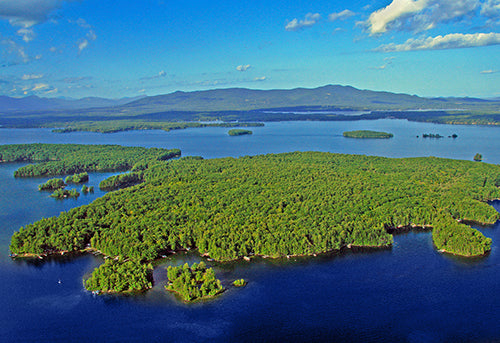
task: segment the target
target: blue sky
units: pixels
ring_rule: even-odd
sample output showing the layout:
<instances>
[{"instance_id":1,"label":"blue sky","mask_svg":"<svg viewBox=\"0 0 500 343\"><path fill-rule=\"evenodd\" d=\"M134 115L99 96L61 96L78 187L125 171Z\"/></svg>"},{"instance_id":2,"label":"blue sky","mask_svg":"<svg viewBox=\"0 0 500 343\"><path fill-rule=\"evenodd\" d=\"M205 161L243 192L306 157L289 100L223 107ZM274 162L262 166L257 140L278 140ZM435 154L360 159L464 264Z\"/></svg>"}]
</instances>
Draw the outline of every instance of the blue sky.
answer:
<instances>
[{"instance_id":1,"label":"blue sky","mask_svg":"<svg viewBox=\"0 0 500 343\"><path fill-rule=\"evenodd\" d=\"M157 0L130 1L126 0L0 0L0 95L14 96L75 97L97 96L115 98L162 94L180 90L187 91L218 88L241 87L259 89L315 87L331 84L351 85L358 88L431 96L455 96L500 97L500 0L451 0L281 1L179 1Z\"/></svg>"}]
</instances>

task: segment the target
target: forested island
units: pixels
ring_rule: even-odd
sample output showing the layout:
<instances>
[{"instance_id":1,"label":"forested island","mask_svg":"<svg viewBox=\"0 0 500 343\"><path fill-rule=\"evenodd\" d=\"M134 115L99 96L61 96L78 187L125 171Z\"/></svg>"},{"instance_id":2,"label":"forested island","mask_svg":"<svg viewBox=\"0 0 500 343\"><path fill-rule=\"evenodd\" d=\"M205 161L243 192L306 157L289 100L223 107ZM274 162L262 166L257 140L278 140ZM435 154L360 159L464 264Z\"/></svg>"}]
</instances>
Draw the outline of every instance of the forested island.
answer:
<instances>
[{"instance_id":1,"label":"forested island","mask_svg":"<svg viewBox=\"0 0 500 343\"><path fill-rule=\"evenodd\" d=\"M64 188L66 185L63 179L59 178L53 178L48 180L48 181L44 183L39 185L38 188L41 191L52 191Z\"/></svg>"},{"instance_id":2,"label":"forested island","mask_svg":"<svg viewBox=\"0 0 500 343\"><path fill-rule=\"evenodd\" d=\"M163 154L157 148L154 161L144 162L142 153L132 165L140 163L143 183L109 193L90 204L73 209L56 217L42 219L21 229L13 235L10 246L13 256L40 255L70 251L95 250L113 258L132 261L144 265L171 251L196 248L199 254L220 261L234 260L254 255L274 258L296 255L313 255L355 246L368 247L390 247L394 239L388 230L406 227L432 227L433 242L438 250L464 256L481 256L491 250L491 240L465 223L493 224L500 216L486 201L500 198L500 166L430 157L394 159L378 157L312 152L301 152L205 160L192 158L164 161L157 157ZM3 146L0 151L9 150L12 146ZM55 149L47 144L47 152Z\"/></svg>"},{"instance_id":3,"label":"forested island","mask_svg":"<svg viewBox=\"0 0 500 343\"><path fill-rule=\"evenodd\" d=\"M343 132L343 136L348 138L369 139L385 139L392 138L394 134L390 133L367 130L357 130L355 131L349 131Z\"/></svg>"},{"instance_id":4,"label":"forested island","mask_svg":"<svg viewBox=\"0 0 500 343\"><path fill-rule=\"evenodd\" d=\"M186 302L213 297L224 291L220 280L215 277L215 273L212 268L207 268L204 262L202 261L198 264L194 263L191 267L186 263L182 266L172 267L174 266L168 266L167 271L169 282L165 288L169 291L175 292Z\"/></svg>"},{"instance_id":5,"label":"forested island","mask_svg":"<svg viewBox=\"0 0 500 343\"><path fill-rule=\"evenodd\" d=\"M78 198L80 195L80 193L75 189L70 190L62 189L56 189L51 195L51 197L58 199L71 198Z\"/></svg>"},{"instance_id":6,"label":"forested island","mask_svg":"<svg viewBox=\"0 0 500 343\"><path fill-rule=\"evenodd\" d=\"M90 278L85 281L85 288L90 291L107 294L112 293L125 293L140 292L152 288L153 282L152 274L153 268L151 264L143 264L136 261L124 261L120 260L106 259L105 263L98 268L94 270Z\"/></svg>"},{"instance_id":7,"label":"forested island","mask_svg":"<svg viewBox=\"0 0 500 343\"><path fill-rule=\"evenodd\" d=\"M247 135L251 135L253 132L249 130L237 129L231 129L233 130L229 130L228 133L231 136L238 136Z\"/></svg>"}]
</instances>

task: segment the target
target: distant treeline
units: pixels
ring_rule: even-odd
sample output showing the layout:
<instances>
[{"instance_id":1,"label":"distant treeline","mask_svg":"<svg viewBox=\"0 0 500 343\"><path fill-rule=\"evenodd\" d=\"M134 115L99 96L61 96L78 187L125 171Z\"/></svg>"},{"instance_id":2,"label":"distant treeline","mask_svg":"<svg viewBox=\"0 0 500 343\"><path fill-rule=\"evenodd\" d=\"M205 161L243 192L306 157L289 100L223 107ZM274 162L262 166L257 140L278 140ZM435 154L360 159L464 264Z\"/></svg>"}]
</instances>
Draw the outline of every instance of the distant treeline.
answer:
<instances>
[{"instance_id":1,"label":"distant treeline","mask_svg":"<svg viewBox=\"0 0 500 343\"><path fill-rule=\"evenodd\" d=\"M85 131L105 133L113 133L122 131L137 130L146 130L155 129L168 131L191 128L220 127L261 127L265 125L262 123L253 123L225 122L221 123L217 122L213 123L189 122L164 122L142 121L120 120L107 121L75 122L64 124L65 123L59 124L64 128L53 129L52 132L65 133L77 131Z\"/></svg>"},{"instance_id":2,"label":"distant treeline","mask_svg":"<svg viewBox=\"0 0 500 343\"><path fill-rule=\"evenodd\" d=\"M207 127L214 126L231 127L260 126L264 122L289 121L348 121L390 119L405 119L411 121L450 124L500 125L500 113L494 112L490 109L485 111L431 110L427 111L409 110L371 110L367 108L320 106L297 106L293 107L287 107L242 111L166 111L137 114L120 114L104 112L95 114L76 113L70 116L66 112L28 113L17 113L0 117L0 124L4 127L45 127L54 128L58 132L86 131L101 132L114 132L127 130L150 129L163 129L168 130L192 127ZM348 111L365 111L369 113L359 115L349 115ZM324 112L340 112L338 114Z\"/></svg>"}]
</instances>

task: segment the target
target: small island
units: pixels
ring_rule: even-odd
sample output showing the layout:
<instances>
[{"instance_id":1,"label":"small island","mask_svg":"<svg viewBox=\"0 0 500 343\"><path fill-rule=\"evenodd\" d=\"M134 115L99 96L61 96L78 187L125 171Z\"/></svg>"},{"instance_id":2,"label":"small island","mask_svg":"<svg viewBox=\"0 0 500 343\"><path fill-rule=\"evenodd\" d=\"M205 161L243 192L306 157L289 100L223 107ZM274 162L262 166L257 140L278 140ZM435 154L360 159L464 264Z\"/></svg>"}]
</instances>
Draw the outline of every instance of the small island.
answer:
<instances>
[{"instance_id":1,"label":"small island","mask_svg":"<svg viewBox=\"0 0 500 343\"><path fill-rule=\"evenodd\" d=\"M175 292L186 302L190 302L195 300L214 297L224 290L219 279L216 279L215 274L212 268L207 268L204 262L202 261L198 264L194 263L191 267L186 263L182 266L175 267L169 266L167 270L167 275L170 283L165 288L169 291Z\"/></svg>"},{"instance_id":2,"label":"small island","mask_svg":"<svg viewBox=\"0 0 500 343\"><path fill-rule=\"evenodd\" d=\"M232 136L251 135L253 132L249 130L239 129L232 129L228 131L228 133L231 137Z\"/></svg>"},{"instance_id":3,"label":"small island","mask_svg":"<svg viewBox=\"0 0 500 343\"><path fill-rule=\"evenodd\" d=\"M81 195L80 194L76 189L69 190L63 189L56 189L50 196L57 199L74 198L76 199L77 198Z\"/></svg>"},{"instance_id":4,"label":"small island","mask_svg":"<svg viewBox=\"0 0 500 343\"><path fill-rule=\"evenodd\" d=\"M357 130L355 131L349 131L343 132L343 136L348 138L369 139L385 139L392 138L394 134L390 133L367 130Z\"/></svg>"},{"instance_id":5,"label":"small island","mask_svg":"<svg viewBox=\"0 0 500 343\"><path fill-rule=\"evenodd\" d=\"M243 279L239 279L235 280L233 283L232 282L233 286L238 287L243 287L248 283Z\"/></svg>"},{"instance_id":6,"label":"small island","mask_svg":"<svg viewBox=\"0 0 500 343\"><path fill-rule=\"evenodd\" d=\"M61 189L65 187L66 185L63 180L64 179L58 178L52 178L54 179L49 179L46 183L38 185L38 189L41 191L52 191Z\"/></svg>"},{"instance_id":7,"label":"small island","mask_svg":"<svg viewBox=\"0 0 500 343\"><path fill-rule=\"evenodd\" d=\"M151 264L144 264L131 260L123 262L122 260L117 261L113 259L106 259L105 263L93 271L91 277L84 282L85 288L97 294L125 293L140 292L152 288L153 284L153 278L152 276L153 268Z\"/></svg>"},{"instance_id":8,"label":"small island","mask_svg":"<svg viewBox=\"0 0 500 343\"><path fill-rule=\"evenodd\" d=\"M84 184L82 187L81 192L84 194L93 193L94 191L94 186L90 186L90 187Z\"/></svg>"}]
</instances>

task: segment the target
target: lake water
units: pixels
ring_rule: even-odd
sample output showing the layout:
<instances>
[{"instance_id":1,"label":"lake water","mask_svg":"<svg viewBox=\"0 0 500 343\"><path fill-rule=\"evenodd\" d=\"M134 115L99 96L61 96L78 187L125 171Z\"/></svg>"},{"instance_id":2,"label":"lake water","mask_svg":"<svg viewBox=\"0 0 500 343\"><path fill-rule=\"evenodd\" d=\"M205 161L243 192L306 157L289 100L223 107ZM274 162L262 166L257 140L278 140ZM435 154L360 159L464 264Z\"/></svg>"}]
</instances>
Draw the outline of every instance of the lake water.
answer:
<instances>
[{"instance_id":1,"label":"lake water","mask_svg":"<svg viewBox=\"0 0 500 343\"><path fill-rule=\"evenodd\" d=\"M110 175L90 173L90 185L95 185L96 192L74 200L56 201L36 188L44 179L14 179L13 173L21 164L2 164L0 172L0 342L104 341L108 342L148 341L189 342L304 342L483 342L500 341L500 223L480 230L494 241L489 256L477 259L463 259L440 254L433 247L430 233L410 233L396 236L392 249L370 252L348 252L312 258L242 261L212 265L225 285L237 278L244 278L249 282L246 287L238 289L230 287L223 295L212 301L186 305L177 301L173 295L162 290L166 280L166 264L155 267L155 288L143 295L132 297L94 297L83 289L82 279L103 261L98 257L86 256L35 263L10 260L8 246L12 233L24 225L90 202L103 194L97 187L99 181ZM396 157L435 156L471 160L475 153L481 153L485 162L500 164L500 128L473 126L452 126L392 120L345 122L296 122L266 123L266 127L252 128L252 136L228 137L226 128L209 128L172 131L134 131L111 134L79 133L55 134L43 129L0 129L0 144L41 142L52 143L84 143L134 145L153 147L180 148L184 155L200 155L207 158L312 150ZM379 130L394 133L394 138L387 140L356 140L342 137L342 131L356 129ZM175 264L198 261L196 253L178 255L166 262ZM438 133L446 137L441 139L416 138L424 133ZM457 139L446 138L454 133L458 135ZM500 211L500 201L492 204Z\"/></svg>"}]
</instances>

